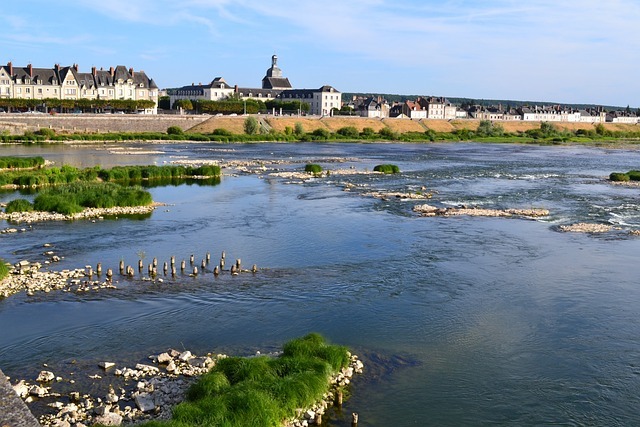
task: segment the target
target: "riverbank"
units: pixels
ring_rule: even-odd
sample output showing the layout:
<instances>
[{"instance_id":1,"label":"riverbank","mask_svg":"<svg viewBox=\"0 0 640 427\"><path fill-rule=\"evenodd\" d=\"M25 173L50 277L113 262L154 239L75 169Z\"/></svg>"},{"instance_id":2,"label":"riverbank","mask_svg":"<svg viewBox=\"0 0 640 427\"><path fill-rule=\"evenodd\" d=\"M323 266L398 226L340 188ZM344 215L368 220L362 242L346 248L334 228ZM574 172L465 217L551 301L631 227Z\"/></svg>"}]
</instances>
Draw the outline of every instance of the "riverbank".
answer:
<instances>
[{"instance_id":1,"label":"riverbank","mask_svg":"<svg viewBox=\"0 0 640 427\"><path fill-rule=\"evenodd\" d=\"M27 224L44 221L70 221L86 219L104 219L104 217L115 217L123 215L142 215L149 214L155 210L158 206L164 206L164 204L155 202L147 206L124 207L102 208L86 208L81 212L74 214L62 214L54 212L35 211L25 212L13 212L8 214L5 212L0 212L0 220L5 220L16 224L25 223Z\"/></svg>"},{"instance_id":2,"label":"riverbank","mask_svg":"<svg viewBox=\"0 0 640 427\"><path fill-rule=\"evenodd\" d=\"M224 354L209 353L200 357L187 350L169 349L164 353L149 355L147 363L138 363L133 367L127 367L112 361L105 361L94 364L80 371L62 373L43 370L32 380L13 380L13 391L39 413L39 422L44 426L57 426L74 425L80 427L96 424L115 426L123 424L134 424L154 420L170 420L174 407L187 399L188 390L205 374L212 370L221 360L229 358ZM344 393L356 374L363 374L364 365L357 356L349 353L347 366L330 376L323 398L306 408L299 408L296 416L283 422L283 427L298 427L323 424L323 417L330 407L342 405ZM274 359L280 357L283 353L273 353L266 355ZM263 356L258 351L255 356Z\"/></svg>"}]
</instances>

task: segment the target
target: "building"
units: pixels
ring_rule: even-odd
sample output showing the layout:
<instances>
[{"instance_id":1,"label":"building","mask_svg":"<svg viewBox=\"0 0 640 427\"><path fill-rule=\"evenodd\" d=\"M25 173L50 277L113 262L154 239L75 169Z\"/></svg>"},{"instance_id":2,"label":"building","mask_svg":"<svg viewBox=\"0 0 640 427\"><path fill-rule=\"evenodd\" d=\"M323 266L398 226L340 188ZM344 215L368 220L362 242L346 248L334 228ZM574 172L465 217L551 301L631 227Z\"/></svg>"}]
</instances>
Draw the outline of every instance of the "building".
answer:
<instances>
[{"instance_id":1,"label":"building","mask_svg":"<svg viewBox=\"0 0 640 427\"><path fill-rule=\"evenodd\" d=\"M0 98L77 100L82 99L117 100L146 100L154 102L154 107L147 109L145 113L157 114L158 88L153 79L149 78L144 71L135 71L131 68L123 66L112 67L108 70L92 68L90 73L80 72L78 65L63 67L57 64L52 68L35 68L30 64L25 67L14 67L10 61L6 66L0 66Z\"/></svg>"},{"instance_id":2,"label":"building","mask_svg":"<svg viewBox=\"0 0 640 427\"><path fill-rule=\"evenodd\" d=\"M342 103L342 97L341 93L331 86L326 85L316 89L293 89L282 91L278 98L284 101L293 101L298 100L309 105L309 114L314 115L327 116L332 115L332 109L341 109Z\"/></svg>"},{"instance_id":3,"label":"building","mask_svg":"<svg viewBox=\"0 0 640 427\"><path fill-rule=\"evenodd\" d=\"M286 101L299 100L308 104L310 115L330 115L333 108L340 109L342 102L341 93L330 86L323 86L318 89L293 89L289 79L283 76L282 70L277 65L278 56L273 55L271 59L271 67L267 69L260 88L241 87L229 84L220 76L207 85L195 84L174 89L166 89L172 108L176 101L181 99L217 101L235 97L239 99L252 99L264 101L279 99Z\"/></svg>"}]
</instances>

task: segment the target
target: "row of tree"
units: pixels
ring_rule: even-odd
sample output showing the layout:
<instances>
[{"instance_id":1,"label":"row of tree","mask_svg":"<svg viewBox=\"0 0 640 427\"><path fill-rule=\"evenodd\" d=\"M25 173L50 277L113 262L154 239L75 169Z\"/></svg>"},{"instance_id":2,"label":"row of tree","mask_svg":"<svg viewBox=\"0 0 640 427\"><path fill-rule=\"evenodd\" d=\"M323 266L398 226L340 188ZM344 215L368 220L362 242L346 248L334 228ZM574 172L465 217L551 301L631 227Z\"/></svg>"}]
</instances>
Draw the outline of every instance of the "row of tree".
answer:
<instances>
[{"instance_id":1,"label":"row of tree","mask_svg":"<svg viewBox=\"0 0 640 427\"><path fill-rule=\"evenodd\" d=\"M263 100L232 98L218 101L202 100L192 100L184 99L175 101L173 105L169 105L169 97L162 97L159 101L159 108L170 109L168 107L175 109L182 109L186 111L192 111L198 114L249 114L266 113L274 111L285 114L309 113L309 104L299 101Z\"/></svg>"},{"instance_id":2,"label":"row of tree","mask_svg":"<svg viewBox=\"0 0 640 427\"><path fill-rule=\"evenodd\" d=\"M145 109L154 108L155 102L148 100L113 100L91 99L78 99L74 100L50 98L42 99L33 99L8 98L4 99L0 99L0 107L8 111L20 111L42 109L50 111L53 109L59 112L69 112L73 111L92 112L107 110L118 110L132 112Z\"/></svg>"}]
</instances>

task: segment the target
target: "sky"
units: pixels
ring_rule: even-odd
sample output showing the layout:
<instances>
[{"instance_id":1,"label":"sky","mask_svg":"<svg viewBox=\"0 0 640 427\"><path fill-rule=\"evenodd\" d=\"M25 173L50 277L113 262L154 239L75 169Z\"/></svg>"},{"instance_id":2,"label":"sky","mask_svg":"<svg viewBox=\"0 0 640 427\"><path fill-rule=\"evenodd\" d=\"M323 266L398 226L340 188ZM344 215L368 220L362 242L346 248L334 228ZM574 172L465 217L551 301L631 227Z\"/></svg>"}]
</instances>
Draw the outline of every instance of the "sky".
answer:
<instances>
[{"instance_id":1,"label":"sky","mask_svg":"<svg viewBox=\"0 0 640 427\"><path fill-rule=\"evenodd\" d=\"M278 65L295 88L317 88L327 83L342 92L380 93L605 105L640 107L640 0L450 0L267 0L32 0L28 2L4 1L0 18L0 65L10 61L16 66L52 67L79 64L80 71L89 72L92 66L106 68L119 65L145 71L161 89L208 82L221 75L229 84L245 87L259 87L274 53L278 56Z\"/></svg>"}]
</instances>

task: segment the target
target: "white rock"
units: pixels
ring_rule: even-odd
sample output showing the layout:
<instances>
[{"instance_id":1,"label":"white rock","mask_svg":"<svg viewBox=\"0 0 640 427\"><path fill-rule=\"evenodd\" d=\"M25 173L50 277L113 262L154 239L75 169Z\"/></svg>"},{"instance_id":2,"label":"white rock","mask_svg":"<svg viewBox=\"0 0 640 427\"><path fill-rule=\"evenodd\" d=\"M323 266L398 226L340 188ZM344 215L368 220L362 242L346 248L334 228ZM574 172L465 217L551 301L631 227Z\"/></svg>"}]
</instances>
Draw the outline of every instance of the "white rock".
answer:
<instances>
[{"instance_id":1,"label":"white rock","mask_svg":"<svg viewBox=\"0 0 640 427\"><path fill-rule=\"evenodd\" d=\"M157 360L158 363L169 363L172 359L172 357L166 352L164 353L160 353L162 354L158 355Z\"/></svg>"},{"instance_id":2,"label":"white rock","mask_svg":"<svg viewBox=\"0 0 640 427\"><path fill-rule=\"evenodd\" d=\"M94 421L97 424L101 424L107 426L118 426L122 423L123 419L121 415L114 413L110 412L103 415L96 417Z\"/></svg>"},{"instance_id":3,"label":"white rock","mask_svg":"<svg viewBox=\"0 0 640 427\"><path fill-rule=\"evenodd\" d=\"M190 351L185 351L179 355L179 359L186 362L187 361L191 358L193 357Z\"/></svg>"},{"instance_id":4,"label":"white rock","mask_svg":"<svg viewBox=\"0 0 640 427\"><path fill-rule=\"evenodd\" d=\"M176 366L174 361L172 359L168 364L166 368L166 371L171 373L176 371Z\"/></svg>"},{"instance_id":5,"label":"white rock","mask_svg":"<svg viewBox=\"0 0 640 427\"><path fill-rule=\"evenodd\" d=\"M52 372L48 371L41 371L37 379L38 382L49 382L54 380L55 379L55 375Z\"/></svg>"},{"instance_id":6,"label":"white rock","mask_svg":"<svg viewBox=\"0 0 640 427\"><path fill-rule=\"evenodd\" d=\"M42 397L48 394L48 390L46 388L35 385L33 385L29 390L29 394L33 396Z\"/></svg>"},{"instance_id":7,"label":"white rock","mask_svg":"<svg viewBox=\"0 0 640 427\"><path fill-rule=\"evenodd\" d=\"M144 394L139 394L135 396L134 400L139 410L143 412L147 412L151 411L155 409L155 403L153 398L150 394L142 393Z\"/></svg>"},{"instance_id":8,"label":"white rock","mask_svg":"<svg viewBox=\"0 0 640 427\"><path fill-rule=\"evenodd\" d=\"M100 406L94 408L94 413L97 415L104 415L110 412L110 410L109 406L104 405L100 405Z\"/></svg>"},{"instance_id":9,"label":"white rock","mask_svg":"<svg viewBox=\"0 0 640 427\"><path fill-rule=\"evenodd\" d=\"M22 398L26 397L29 393L29 388L27 384L25 384L24 380L21 380L21 381L13 386L13 388L17 395L21 397Z\"/></svg>"},{"instance_id":10,"label":"white rock","mask_svg":"<svg viewBox=\"0 0 640 427\"><path fill-rule=\"evenodd\" d=\"M115 363L111 362L102 362L98 365L102 368L106 370L111 368L115 366Z\"/></svg>"}]
</instances>

